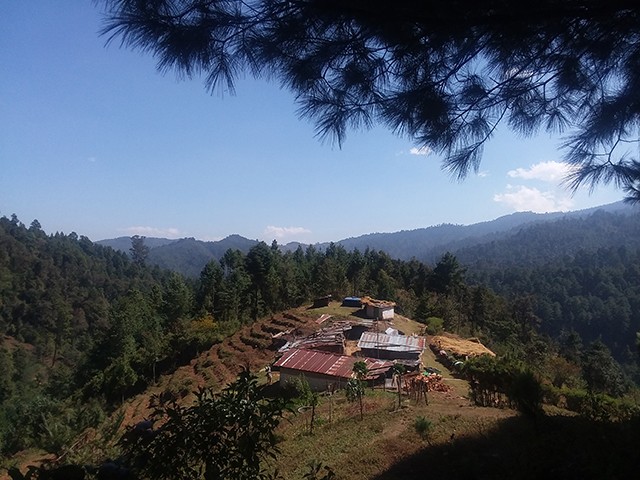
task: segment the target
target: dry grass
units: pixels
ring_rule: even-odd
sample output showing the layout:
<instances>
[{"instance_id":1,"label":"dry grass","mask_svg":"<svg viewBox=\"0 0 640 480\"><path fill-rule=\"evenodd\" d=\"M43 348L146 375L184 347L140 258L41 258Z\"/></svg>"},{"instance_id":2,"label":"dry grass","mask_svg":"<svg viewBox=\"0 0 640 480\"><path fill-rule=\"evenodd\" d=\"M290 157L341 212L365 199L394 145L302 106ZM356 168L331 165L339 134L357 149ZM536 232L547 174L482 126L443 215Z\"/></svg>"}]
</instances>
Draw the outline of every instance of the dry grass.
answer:
<instances>
[{"instance_id":1,"label":"dry grass","mask_svg":"<svg viewBox=\"0 0 640 480\"><path fill-rule=\"evenodd\" d=\"M347 319L352 315L360 310L360 308L352 307L343 307L340 302L333 301L326 307L312 308L310 307L306 309L306 314L313 317L318 318L323 314L328 314L335 318L342 319Z\"/></svg>"},{"instance_id":2,"label":"dry grass","mask_svg":"<svg viewBox=\"0 0 640 480\"><path fill-rule=\"evenodd\" d=\"M431 338L430 343L432 345L437 346L438 349L442 349L452 353L458 356L476 356L486 354L491 356L495 356L495 353L480 343L479 340L473 339L466 340L453 335L439 335Z\"/></svg>"},{"instance_id":3,"label":"dry grass","mask_svg":"<svg viewBox=\"0 0 640 480\"><path fill-rule=\"evenodd\" d=\"M403 316L395 314L392 323L393 327L402 332L406 335L424 335L424 330L425 326L420 323Z\"/></svg>"},{"instance_id":4,"label":"dry grass","mask_svg":"<svg viewBox=\"0 0 640 480\"><path fill-rule=\"evenodd\" d=\"M312 461L319 461L331 467L341 480L361 480L374 478L393 467L399 460L416 454L425 447L446 444L451 441L451 433L463 436L478 435L501 419L513 416L514 412L507 410L487 409L471 406L467 399L451 394L433 392L429 394L429 406L403 397L403 407L397 410L397 393L366 390L364 420L360 421L357 403L349 403L341 391L332 398L323 397L316 413L317 422L313 435L309 434L310 411L293 416L282 424L279 433L283 439L280 445L281 450L276 467L285 480L301 479ZM414 429L415 420L421 416L427 418L432 424L431 434L424 440Z\"/></svg>"}]
</instances>

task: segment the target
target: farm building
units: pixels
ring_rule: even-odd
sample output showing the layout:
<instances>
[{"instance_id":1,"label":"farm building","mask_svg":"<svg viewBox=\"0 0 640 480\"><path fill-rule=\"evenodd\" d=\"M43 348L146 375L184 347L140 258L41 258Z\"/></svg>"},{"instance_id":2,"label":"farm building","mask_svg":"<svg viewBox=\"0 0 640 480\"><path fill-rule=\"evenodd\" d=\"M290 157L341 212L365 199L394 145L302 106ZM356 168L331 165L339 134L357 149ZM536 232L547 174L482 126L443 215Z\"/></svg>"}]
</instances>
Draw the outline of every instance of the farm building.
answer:
<instances>
[{"instance_id":1,"label":"farm building","mask_svg":"<svg viewBox=\"0 0 640 480\"><path fill-rule=\"evenodd\" d=\"M364 332L358 342L358 346L364 356L375 358L408 361L402 363L414 363L417 365L420 360L420 356L424 350L426 345L426 341L424 337L418 336L409 336L403 335L372 332Z\"/></svg>"},{"instance_id":2,"label":"farm building","mask_svg":"<svg viewBox=\"0 0 640 480\"><path fill-rule=\"evenodd\" d=\"M294 349L287 352L273 364L274 369L280 369L280 385L284 386L291 380L302 377L307 380L312 390L317 391L322 391L332 388L342 388L353 375L353 366L356 361L365 361L371 374L366 378L371 379L383 378L387 371L393 366L393 362L340 355L318 351L299 349Z\"/></svg>"},{"instance_id":3,"label":"farm building","mask_svg":"<svg viewBox=\"0 0 640 480\"><path fill-rule=\"evenodd\" d=\"M395 303L393 302L373 299L369 297L363 297L361 300L365 310L366 317L381 320L390 320L394 318Z\"/></svg>"}]
</instances>

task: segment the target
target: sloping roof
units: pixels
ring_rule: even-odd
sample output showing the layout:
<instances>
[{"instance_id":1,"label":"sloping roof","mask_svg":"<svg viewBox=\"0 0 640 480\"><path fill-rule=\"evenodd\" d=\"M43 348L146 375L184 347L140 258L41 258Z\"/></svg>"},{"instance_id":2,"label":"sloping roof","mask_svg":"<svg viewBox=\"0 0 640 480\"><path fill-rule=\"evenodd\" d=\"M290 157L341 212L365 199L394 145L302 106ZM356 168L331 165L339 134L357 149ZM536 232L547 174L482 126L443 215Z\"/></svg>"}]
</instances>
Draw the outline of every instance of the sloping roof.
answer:
<instances>
[{"instance_id":1,"label":"sloping roof","mask_svg":"<svg viewBox=\"0 0 640 480\"><path fill-rule=\"evenodd\" d=\"M331 325L316 332L306 337L289 341L277 351L281 353L294 349L312 349L324 346L340 346L344 345L344 334L352 328L351 323L343 321L341 322L336 322Z\"/></svg>"},{"instance_id":2,"label":"sloping roof","mask_svg":"<svg viewBox=\"0 0 640 480\"><path fill-rule=\"evenodd\" d=\"M368 369L372 372L381 373L392 366L392 362L334 354L320 351L307 350L301 349L295 349L287 352L276 362L273 367L286 368L303 372L314 373L348 379L352 377L354 363L358 361L365 361Z\"/></svg>"},{"instance_id":3,"label":"sloping roof","mask_svg":"<svg viewBox=\"0 0 640 480\"><path fill-rule=\"evenodd\" d=\"M364 332L361 337L358 343L358 347L362 349L377 349L401 352L421 352L425 349L426 341L424 337L419 336L389 335L384 333L368 332Z\"/></svg>"}]
</instances>

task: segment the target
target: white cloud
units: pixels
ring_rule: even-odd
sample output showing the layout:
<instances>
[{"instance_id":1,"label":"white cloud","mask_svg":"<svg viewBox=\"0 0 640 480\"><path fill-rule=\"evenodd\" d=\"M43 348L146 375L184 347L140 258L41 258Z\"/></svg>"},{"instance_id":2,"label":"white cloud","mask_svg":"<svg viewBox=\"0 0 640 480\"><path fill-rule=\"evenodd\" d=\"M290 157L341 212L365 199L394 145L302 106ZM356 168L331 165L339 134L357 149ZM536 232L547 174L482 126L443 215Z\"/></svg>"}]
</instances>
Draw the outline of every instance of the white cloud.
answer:
<instances>
[{"instance_id":1,"label":"white cloud","mask_svg":"<svg viewBox=\"0 0 640 480\"><path fill-rule=\"evenodd\" d=\"M287 227L267 226L264 231L263 234L265 238L274 238L277 240L281 240L283 239L297 236L311 233L311 231L303 227Z\"/></svg>"},{"instance_id":2,"label":"white cloud","mask_svg":"<svg viewBox=\"0 0 640 480\"><path fill-rule=\"evenodd\" d=\"M425 146L421 147L412 147L408 152L412 155L422 155L426 156L431 155L432 151L429 147Z\"/></svg>"},{"instance_id":3,"label":"white cloud","mask_svg":"<svg viewBox=\"0 0 640 480\"><path fill-rule=\"evenodd\" d=\"M548 182L560 182L570 173L574 167L567 163L554 161L549 161L545 162L542 162L532 165L529 169L519 168L512 170L507 173L508 176L514 178L520 178L530 180L540 180Z\"/></svg>"},{"instance_id":4,"label":"white cloud","mask_svg":"<svg viewBox=\"0 0 640 480\"><path fill-rule=\"evenodd\" d=\"M567 196L557 196L554 192L548 191L541 191L536 188L532 188L521 185L515 186L508 185L505 193L494 195L494 201L506 204L516 211L532 211L538 213L543 213L557 211L564 211L568 210L572 207L574 202Z\"/></svg>"},{"instance_id":5,"label":"white cloud","mask_svg":"<svg viewBox=\"0 0 640 480\"><path fill-rule=\"evenodd\" d=\"M183 236L179 230L175 228L161 228L146 226L132 226L121 229L121 231L125 232L129 235L136 235L154 237L175 238L179 238Z\"/></svg>"},{"instance_id":6,"label":"white cloud","mask_svg":"<svg viewBox=\"0 0 640 480\"><path fill-rule=\"evenodd\" d=\"M481 178L485 178L489 176L489 172L487 171L481 171L477 173L477 176Z\"/></svg>"}]
</instances>

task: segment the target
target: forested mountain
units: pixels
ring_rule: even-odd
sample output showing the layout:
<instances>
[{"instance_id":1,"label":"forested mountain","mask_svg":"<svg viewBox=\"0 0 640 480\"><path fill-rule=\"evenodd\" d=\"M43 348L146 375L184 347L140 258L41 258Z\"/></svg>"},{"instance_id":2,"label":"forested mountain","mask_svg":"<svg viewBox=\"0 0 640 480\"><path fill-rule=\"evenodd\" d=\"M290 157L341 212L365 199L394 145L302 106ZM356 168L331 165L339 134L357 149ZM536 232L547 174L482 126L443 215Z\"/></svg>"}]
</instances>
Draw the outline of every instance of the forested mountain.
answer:
<instances>
[{"instance_id":1,"label":"forested mountain","mask_svg":"<svg viewBox=\"0 0 640 480\"><path fill-rule=\"evenodd\" d=\"M391 233L376 233L343 240L336 242L349 250L356 248L362 251L368 248L384 251L394 258L406 260L413 258L432 264L436 262L447 251L457 254L462 248L471 255L475 248L481 249L483 245L497 241L508 242L524 228L537 225L544 229L544 225L563 219L585 219L597 212L608 212L622 216L621 222L634 212L640 213L640 210L622 202L574 212L538 214L530 212L519 212L500 217L494 220L465 226L446 224L421 229ZM606 244L607 237L602 235L599 239L601 244ZM590 229L589 221L582 223L581 228ZM577 242L573 242L568 248L575 248Z\"/></svg>"},{"instance_id":2,"label":"forested mountain","mask_svg":"<svg viewBox=\"0 0 640 480\"><path fill-rule=\"evenodd\" d=\"M125 253L129 253L131 246L131 237L126 236L110 239L97 241L96 244L110 247L114 249ZM176 242L178 240L165 238L149 237L145 237L145 243L148 248L152 249Z\"/></svg>"},{"instance_id":3,"label":"forested mountain","mask_svg":"<svg viewBox=\"0 0 640 480\"><path fill-rule=\"evenodd\" d=\"M148 258L149 262L164 268L177 271L189 277L197 277L208 262L213 259L220 260L229 249L237 250L246 253L259 242L250 240L235 234L214 242L203 242L188 237L160 247L151 249Z\"/></svg>"},{"instance_id":4,"label":"forested mountain","mask_svg":"<svg viewBox=\"0 0 640 480\"><path fill-rule=\"evenodd\" d=\"M636 355L635 346L636 334L640 329L640 215L627 216L599 211L583 218L565 218L551 222L525 227L511 237L456 251L456 255L459 261L466 266L469 278L508 298L519 297L530 297L533 312L540 323L540 330L556 338L569 339L575 332L583 342L590 342L600 339L610 348L617 359L623 362L633 361Z\"/></svg>"},{"instance_id":5,"label":"forested mountain","mask_svg":"<svg viewBox=\"0 0 640 480\"><path fill-rule=\"evenodd\" d=\"M501 217L495 220L466 226L446 224L420 229L388 233L374 233L333 242L350 250L358 249L362 252L367 249L382 250L393 258L408 260L415 258L423 262L433 264L446 252L456 252L465 248L464 260L473 257L474 246L482 246L507 239L518 234L524 226L547 223L560 219L579 219L587 217L598 211L615 213L625 217L638 210L626 204L619 202L613 204L575 212L540 214L529 212L520 212ZM145 238L145 244L150 250L148 258L149 263L173 270L189 277L196 277L207 262L213 259L219 260L229 248L237 249L244 253L257 244L257 240L250 240L238 235L231 235L222 240L213 242L207 242L189 238L174 240L154 238ZM97 241L98 244L111 246L128 254L131 246L131 237L120 237L116 239ZM295 242L279 246L283 252L293 252L300 246L306 249L306 245ZM567 249L581 248L578 239L567 244ZM607 246L607 235L593 241ZM330 243L314 244L315 249L324 250ZM589 230L589 223L585 222L581 226Z\"/></svg>"},{"instance_id":6,"label":"forested mountain","mask_svg":"<svg viewBox=\"0 0 640 480\"><path fill-rule=\"evenodd\" d=\"M249 240L237 234L233 234L219 241L203 241L192 238L186 238L175 240L151 237L144 237L144 242L149 250L147 260L151 264L178 272L189 277L196 278L208 262L213 259L220 260L226 251L230 249L236 249L246 254L249 250L257 244L258 240ZM97 244L108 246L129 254L131 246L131 237L120 237L115 239L99 240Z\"/></svg>"},{"instance_id":7,"label":"forested mountain","mask_svg":"<svg viewBox=\"0 0 640 480\"><path fill-rule=\"evenodd\" d=\"M634 249L640 247L640 212L631 215L601 211L597 211L589 215L577 217L566 217L553 221L523 226L510 232L506 235L467 247L451 250L463 264L475 267L491 267L502 268L514 266L530 266L565 257L571 257L582 251L594 251L599 249L623 246Z\"/></svg>"}]
</instances>

